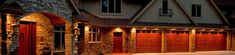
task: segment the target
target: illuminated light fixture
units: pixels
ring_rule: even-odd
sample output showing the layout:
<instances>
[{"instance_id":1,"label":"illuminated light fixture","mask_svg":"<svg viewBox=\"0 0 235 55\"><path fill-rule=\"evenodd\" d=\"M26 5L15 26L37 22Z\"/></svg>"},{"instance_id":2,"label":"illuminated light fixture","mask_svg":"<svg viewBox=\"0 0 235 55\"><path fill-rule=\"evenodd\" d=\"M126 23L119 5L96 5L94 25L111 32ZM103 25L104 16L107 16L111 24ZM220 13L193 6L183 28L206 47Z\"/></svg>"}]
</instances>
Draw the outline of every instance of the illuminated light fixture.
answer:
<instances>
[{"instance_id":1,"label":"illuminated light fixture","mask_svg":"<svg viewBox=\"0 0 235 55\"><path fill-rule=\"evenodd\" d=\"M184 31L188 31L189 29L190 28L185 28Z\"/></svg>"},{"instance_id":2,"label":"illuminated light fixture","mask_svg":"<svg viewBox=\"0 0 235 55\"><path fill-rule=\"evenodd\" d=\"M221 32L225 30L223 29L218 30Z\"/></svg>"},{"instance_id":3,"label":"illuminated light fixture","mask_svg":"<svg viewBox=\"0 0 235 55\"><path fill-rule=\"evenodd\" d=\"M115 28L116 33L117 32L121 32L122 31L120 27L116 27L118 28Z\"/></svg>"},{"instance_id":4,"label":"illuminated light fixture","mask_svg":"<svg viewBox=\"0 0 235 55\"><path fill-rule=\"evenodd\" d=\"M205 29L200 29L202 30L198 30L201 31L205 31Z\"/></svg>"},{"instance_id":5,"label":"illuminated light fixture","mask_svg":"<svg viewBox=\"0 0 235 55\"><path fill-rule=\"evenodd\" d=\"M80 24L83 22L78 22Z\"/></svg>"},{"instance_id":6,"label":"illuminated light fixture","mask_svg":"<svg viewBox=\"0 0 235 55\"><path fill-rule=\"evenodd\" d=\"M172 30L176 30L176 28L171 28L173 29L169 29Z\"/></svg>"},{"instance_id":7,"label":"illuminated light fixture","mask_svg":"<svg viewBox=\"0 0 235 55\"><path fill-rule=\"evenodd\" d=\"M131 32L135 32L136 30L136 28L132 28Z\"/></svg>"},{"instance_id":8,"label":"illuminated light fixture","mask_svg":"<svg viewBox=\"0 0 235 55\"><path fill-rule=\"evenodd\" d=\"M215 31L215 29L210 29L212 30L208 30L211 31Z\"/></svg>"},{"instance_id":9,"label":"illuminated light fixture","mask_svg":"<svg viewBox=\"0 0 235 55\"><path fill-rule=\"evenodd\" d=\"M143 27L145 28L142 28L142 30L147 30L147 27Z\"/></svg>"},{"instance_id":10,"label":"illuminated light fixture","mask_svg":"<svg viewBox=\"0 0 235 55\"><path fill-rule=\"evenodd\" d=\"M152 30L159 30L159 28L155 28Z\"/></svg>"}]
</instances>

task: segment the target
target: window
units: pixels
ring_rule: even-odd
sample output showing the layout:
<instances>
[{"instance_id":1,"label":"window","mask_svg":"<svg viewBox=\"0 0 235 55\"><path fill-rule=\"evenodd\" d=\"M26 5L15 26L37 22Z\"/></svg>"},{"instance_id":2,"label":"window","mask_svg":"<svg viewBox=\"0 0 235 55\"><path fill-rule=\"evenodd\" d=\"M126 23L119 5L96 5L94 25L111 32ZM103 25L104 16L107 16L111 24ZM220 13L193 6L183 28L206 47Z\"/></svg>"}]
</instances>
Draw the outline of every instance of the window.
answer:
<instances>
[{"instance_id":1,"label":"window","mask_svg":"<svg viewBox=\"0 0 235 55\"><path fill-rule=\"evenodd\" d=\"M162 0L162 8L160 8L160 16L172 17L173 15L173 10L168 8L168 0Z\"/></svg>"},{"instance_id":2,"label":"window","mask_svg":"<svg viewBox=\"0 0 235 55\"><path fill-rule=\"evenodd\" d=\"M201 5L199 5L193 4L192 7L192 17L201 17Z\"/></svg>"},{"instance_id":3,"label":"window","mask_svg":"<svg viewBox=\"0 0 235 55\"><path fill-rule=\"evenodd\" d=\"M100 35L100 30L97 28L92 28L90 29L89 30L89 42L100 42L100 38L99 33Z\"/></svg>"},{"instance_id":4,"label":"window","mask_svg":"<svg viewBox=\"0 0 235 55\"><path fill-rule=\"evenodd\" d=\"M101 8L102 12L103 13L121 13L121 0L102 0L101 3L101 4L102 10Z\"/></svg>"},{"instance_id":5,"label":"window","mask_svg":"<svg viewBox=\"0 0 235 55\"><path fill-rule=\"evenodd\" d=\"M168 1L167 0L163 0L162 3L163 14L168 14Z\"/></svg>"},{"instance_id":6,"label":"window","mask_svg":"<svg viewBox=\"0 0 235 55\"><path fill-rule=\"evenodd\" d=\"M55 26L54 27L54 46L55 50L64 50L65 46L64 48L65 42L65 37L64 39L65 35L65 26L63 25L57 25Z\"/></svg>"}]
</instances>

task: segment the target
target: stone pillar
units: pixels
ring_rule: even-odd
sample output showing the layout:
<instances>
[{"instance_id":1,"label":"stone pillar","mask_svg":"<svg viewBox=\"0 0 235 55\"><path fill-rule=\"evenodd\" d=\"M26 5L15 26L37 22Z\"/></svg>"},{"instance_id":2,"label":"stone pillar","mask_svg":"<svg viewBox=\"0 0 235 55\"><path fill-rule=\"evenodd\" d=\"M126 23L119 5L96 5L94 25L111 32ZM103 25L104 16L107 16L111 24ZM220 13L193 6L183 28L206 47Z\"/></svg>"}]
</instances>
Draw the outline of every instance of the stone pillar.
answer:
<instances>
[{"instance_id":1,"label":"stone pillar","mask_svg":"<svg viewBox=\"0 0 235 55\"><path fill-rule=\"evenodd\" d=\"M189 39L189 52L195 52L195 37L196 31L197 30L194 29L190 30Z\"/></svg>"},{"instance_id":2,"label":"stone pillar","mask_svg":"<svg viewBox=\"0 0 235 55\"><path fill-rule=\"evenodd\" d=\"M84 42L84 47L85 45L84 49L84 53L86 54L89 54L90 53L88 41L89 41L89 37L88 39L89 35L89 26L87 24L84 29L85 29L84 32L85 30L84 34L85 32L84 37L85 37Z\"/></svg>"},{"instance_id":3,"label":"stone pillar","mask_svg":"<svg viewBox=\"0 0 235 55\"><path fill-rule=\"evenodd\" d=\"M162 43L161 52L164 53L167 51L167 45L166 34L166 30L163 29L161 33L162 41L161 40Z\"/></svg>"},{"instance_id":4,"label":"stone pillar","mask_svg":"<svg viewBox=\"0 0 235 55\"><path fill-rule=\"evenodd\" d=\"M235 31L233 30L232 29L232 33L231 40L232 38L231 42L232 40L232 46L231 46L233 51L235 51Z\"/></svg>"},{"instance_id":5,"label":"stone pillar","mask_svg":"<svg viewBox=\"0 0 235 55\"><path fill-rule=\"evenodd\" d=\"M13 26L13 30L12 43L10 49L10 53L13 54L18 54L18 50L17 52L19 46L18 41L19 33L18 35L19 31L19 21L17 20L16 24L15 22Z\"/></svg>"},{"instance_id":6,"label":"stone pillar","mask_svg":"<svg viewBox=\"0 0 235 55\"><path fill-rule=\"evenodd\" d=\"M227 38L226 45L227 43L226 48L227 46L226 50L229 51L231 50L231 36L232 38L231 32L227 31L229 32L226 32L227 37L226 35Z\"/></svg>"},{"instance_id":7,"label":"stone pillar","mask_svg":"<svg viewBox=\"0 0 235 55\"><path fill-rule=\"evenodd\" d=\"M136 28L132 28L131 33L130 43L132 44L129 45L130 49L130 53L135 53L136 51Z\"/></svg>"}]
</instances>

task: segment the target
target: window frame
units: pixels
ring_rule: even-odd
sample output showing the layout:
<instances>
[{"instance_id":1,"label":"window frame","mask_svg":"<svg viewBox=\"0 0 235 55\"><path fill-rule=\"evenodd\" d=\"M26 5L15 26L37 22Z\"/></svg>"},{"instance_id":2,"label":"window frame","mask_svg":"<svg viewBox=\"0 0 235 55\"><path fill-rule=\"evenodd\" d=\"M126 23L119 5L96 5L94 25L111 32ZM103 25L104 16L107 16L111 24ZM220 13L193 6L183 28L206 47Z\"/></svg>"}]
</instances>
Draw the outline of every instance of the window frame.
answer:
<instances>
[{"instance_id":1,"label":"window frame","mask_svg":"<svg viewBox=\"0 0 235 55\"><path fill-rule=\"evenodd\" d=\"M56 49L54 50L55 52L65 52L65 28L66 28L65 25L55 25L53 26L53 49ZM57 33L60 33L60 37L59 38L60 38L60 45L59 48L58 48L55 46L55 42L56 42L55 38L56 38L55 34L57 32ZM59 27L59 30L56 30L56 27ZM64 43L63 43L64 40ZM63 28L64 27L64 29ZM64 33L64 34L63 34ZM63 35L64 35L64 36Z\"/></svg>"},{"instance_id":2,"label":"window frame","mask_svg":"<svg viewBox=\"0 0 235 55\"><path fill-rule=\"evenodd\" d=\"M88 34L89 32L88 36L89 35L88 39L89 37L88 43L101 43L100 28L99 30L99 28L90 28ZM95 29L96 31L93 30ZM95 37L94 35L95 33ZM94 38L95 38L95 39L94 40Z\"/></svg>"},{"instance_id":3,"label":"window frame","mask_svg":"<svg viewBox=\"0 0 235 55\"><path fill-rule=\"evenodd\" d=\"M191 15L193 18L199 18L202 17L202 5L199 4L193 4L191 5ZM195 13L193 13L193 10L196 10L194 11ZM193 14L195 14L194 16ZM194 8L194 9L193 8ZM199 9L200 8L200 9ZM199 10L200 10L200 11Z\"/></svg>"},{"instance_id":4,"label":"window frame","mask_svg":"<svg viewBox=\"0 0 235 55\"><path fill-rule=\"evenodd\" d=\"M106 8L107 12L103 12L103 3L102 5L103 1L102 3L103 0L100 0L100 12L101 14L110 15L122 15L123 11L122 13L123 9L123 4L122 6L123 1L121 0L120 1L120 13L117 13L116 10L116 2L118 0L114 0L114 4L113 4L115 7L114 8L114 12L113 13L109 12L109 0L107 0L108 4L107 9Z\"/></svg>"}]
</instances>

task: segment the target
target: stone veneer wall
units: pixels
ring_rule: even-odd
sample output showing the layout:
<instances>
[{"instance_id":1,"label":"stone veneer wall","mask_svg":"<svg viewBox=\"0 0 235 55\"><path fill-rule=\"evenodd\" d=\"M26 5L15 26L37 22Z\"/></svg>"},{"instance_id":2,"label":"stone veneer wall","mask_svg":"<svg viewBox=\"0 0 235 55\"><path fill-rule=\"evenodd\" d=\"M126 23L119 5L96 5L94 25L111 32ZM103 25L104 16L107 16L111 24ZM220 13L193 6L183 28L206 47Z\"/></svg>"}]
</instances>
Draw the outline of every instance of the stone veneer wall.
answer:
<instances>
[{"instance_id":1,"label":"stone veneer wall","mask_svg":"<svg viewBox=\"0 0 235 55\"><path fill-rule=\"evenodd\" d=\"M36 22L36 54L40 55L42 52L40 50L45 47L45 46L47 43L50 48L53 54L54 49L53 48L53 42L54 44L53 37L54 33L53 32L53 26L50 22L50 21L47 17L42 14L38 12L34 12L36 13L31 13L28 15L27 15L21 19L19 20L22 21L27 21ZM70 27L71 29L71 24L67 24L70 22L66 21L65 21L66 23L65 28L66 26L65 39L66 43L65 41L65 48L66 46L65 50L65 54L67 55L71 55L71 42L70 44L71 40L71 34L70 36L71 32L71 31Z\"/></svg>"},{"instance_id":2,"label":"stone veneer wall","mask_svg":"<svg viewBox=\"0 0 235 55\"><path fill-rule=\"evenodd\" d=\"M41 12L52 13L62 17L63 20L67 20L65 21L66 23L66 32L65 36L66 34L65 41L66 47L65 52L66 50L66 55L71 55L71 51L72 53L71 48L72 50L71 45L71 40L72 32L71 34L72 30L71 32L72 26L71 28L72 18L72 14L73 10L69 8L71 7L67 5L68 2L65 2L69 0L18 0L14 2L18 3L21 8L28 13L35 12ZM51 32L51 30L49 31L43 30L46 29L50 29L53 27L51 26L47 26L49 27L43 26L38 26L37 29L40 28L38 29L42 32ZM16 46L18 45L17 41L18 42L17 40L13 41L13 42L17 43L12 45L12 46ZM40 20L37 22L41 22L45 21L45 19L44 20ZM43 40L46 41L52 41L51 39L49 40ZM39 18L39 15L38 17L37 15L37 18ZM41 24L39 25L43 25L45 24ZM48 34L48 36L52 36L50 35ZM42 18L44 17L40 17L41 19ZM34 16L35 18L36 18L36 16ZM17 39L16 37L15 39ZM37 44L39 44L38 42ZM13 49L15 49L14 47ZM38 54L38 51L37 52Z\"/></svg>"},{"instance_id":3,"label":"stone veneer wall","mask_svg":"<svg viewBox=\"0 0 235 55\"><path fill-rule=\"evenodd\" d=\"M115 28L111 28L112 27L108 28L101 28L100 31L101 29L100 33L101 31L100 35L101 34L100 38L101 36L101 43L88 43L89 38L87 37L89 36L86 36L85 41L86 41L85 45L86 45L85 49L86 49L84 53L82 54L85 55L95 55L100 52L107 54L111 54L113 49L113 32L123 32L123 50L128 51L126 52L130 52L130 46L131 48L130 42L131 44L130 40L128 41L126 41L126 38L130 39L131 34L130 31L131 33L130 29L121 29L120 31L116 31Z\"/></svg>"},{"instance_id":4,"label":"stone veneer wall","mask_svg":"<svg viewBox=\"0 0 235 55\"><path fill-rule=\"evenodd\" d=\"M51 50L53 47L52 48L53 44L53 34L52 36L53 32L53 26L50 22L50 21L47 17L40 13L33 13L31 14L30 14L26 16L19 20L22 21L27 21L36 22L36 54L40 55L41 54L40 49L42 49L45 45L46 44L48 43L48 47L49 45Z\"/></svg>"},{"instance_id":5,"label":"stone veneer wall","mask_svg":"<svg viewBox=\"0 0 235 55\"><path fill-rule=\"evenodd\" d=\"M71 19L72 15L72 11L73 12L71 8L70 10L70 5L69 7L66 1L68 0L18 0L16 1L21 7L22 9L23 7L23 10L31 12L33 11L37 11L48 12L57 14L61 16L66 17L64 18L70 21L73 19Z\"/></svg>"}]
</instances>

